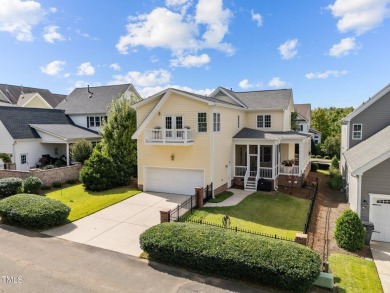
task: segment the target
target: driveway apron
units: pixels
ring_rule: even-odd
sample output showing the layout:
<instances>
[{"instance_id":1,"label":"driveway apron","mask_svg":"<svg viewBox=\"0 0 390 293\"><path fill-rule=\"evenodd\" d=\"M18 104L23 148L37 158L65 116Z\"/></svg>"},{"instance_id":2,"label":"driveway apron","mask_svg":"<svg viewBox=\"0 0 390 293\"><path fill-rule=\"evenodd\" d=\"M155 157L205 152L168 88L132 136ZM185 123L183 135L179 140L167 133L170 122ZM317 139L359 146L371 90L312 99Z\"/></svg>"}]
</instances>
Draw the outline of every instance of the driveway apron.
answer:
<instances>
[{"instance_id":1,"label":"driveway apron","mask_svg":"<svg viewBox=\"0 0 390 293\"><path fill-rule=\"evenodd\" d=\"M390 293L390 243L374 241L371 241L370 245L374 261L378 272L384 293Z\"/></svg>"},{"instance_id":2,"label":"driveway apron","mask_svg":"<svg viewBox=\"0 0 390 293\"><path fill-rule=\"evenodd\" d=\"M42 232L49 235L75 242L81 243L114 251L127 254L138 257L142 251L139 245L139 238L140 234L149 228L160 223L160 210L168 208L172 209L190 197L186 195L167 194L147 192L143 192L134 196L81 219L71 223Z\"/></svg>"}]
</instances>

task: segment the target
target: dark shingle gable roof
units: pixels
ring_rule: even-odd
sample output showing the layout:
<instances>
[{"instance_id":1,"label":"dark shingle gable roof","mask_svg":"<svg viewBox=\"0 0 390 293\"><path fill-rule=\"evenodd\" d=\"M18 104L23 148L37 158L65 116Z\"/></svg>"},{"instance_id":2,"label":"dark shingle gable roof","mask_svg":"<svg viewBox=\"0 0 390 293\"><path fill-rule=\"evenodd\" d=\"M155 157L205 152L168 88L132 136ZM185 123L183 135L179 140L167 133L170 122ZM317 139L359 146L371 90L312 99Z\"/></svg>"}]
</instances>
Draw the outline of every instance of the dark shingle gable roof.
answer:
<instances>
[{"instance_id":1,"label":"dark shingle gable roof","mask_svg":"<svg viewBox=\"0 0 390 293\"><path fill-rule=\"evenodd\" d=\"M23 93L28 94L35 93L39 93L40 96L53 108L55 108L66 96L64 95L51 93L49 90L30 87L24 87L23 85ZM21 86L9 85L4 84L0 84L0 90L8 99L12 104L17 104L18 101L21 94L22 88Z\"/></svg>"},{"instance_id":2,"label":"dark shingle gable roof","mask_svg":"<svg viewBox=\"0 0 390 293\"><path fill-rule=\"evenodd\" d=\"M311 104L294 104L295 111L301 115L302 117L308 121L310 121L311 113Z\"/></svg>"},{"instance_id":3,"label":"dark shingle gable roof","mask_svg":"<svg viewBox=\"0 0 390 293\"><path fill-rule=\"evenodd\" d=\"M66 116L63 110L18 107L0 106L0 120L13 138L16 139L27 139L40 138L36 130L30 127L30 124L73 124L71 120Z\"/></svg>"},{"instance_id":4,"label":"dark shingle gable roof","mask_svg":"<svg viewBox=\"0 0 390 293\"><path fill-rule=\"evenodd\" d=\"M248 128L244 128L238 132L233 138L248 139L280 139L284 138L299 139L310 137L310 135L308 134L291 131L283 132L275 132L277 131L271 132L267 132L255 129Z\"/></svg>"},{"instance_id":5,"label":"dark shingle gable roof","mask_svg":"<svg viewBox=\"0 0 390 293\"><path fill-rule=\"evenodd\" d=\"M55 108L65 110L65 114L93 114L106 113L108 110L108 106L112 101L112 100L120 97L132 84L123 84L119 85L104 86L94 87L90 87L90 90L93 94L90 99L87 87L75 89Z\"/></svg>"}]
</instances>

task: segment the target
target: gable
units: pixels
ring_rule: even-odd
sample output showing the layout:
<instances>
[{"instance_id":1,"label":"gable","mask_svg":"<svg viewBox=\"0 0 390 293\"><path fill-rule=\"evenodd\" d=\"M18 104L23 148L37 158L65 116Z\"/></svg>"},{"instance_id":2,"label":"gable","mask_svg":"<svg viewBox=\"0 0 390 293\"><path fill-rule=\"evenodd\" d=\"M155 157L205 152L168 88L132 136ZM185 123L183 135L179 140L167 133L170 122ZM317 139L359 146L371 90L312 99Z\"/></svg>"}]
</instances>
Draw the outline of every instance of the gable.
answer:
<instances>
[{"instance_id":1,"label":"gable","mask_svg":"<svg viewBox=\"0 0 390 293\"><path fill-rule=\"evenodd\" d=\"M0 89L0 102L10 103L10 101L2 91Z\"/></svg>"},{"instance_id":2,"label":"gable","mask_svg":"<svg viewBox=\"0 0 390 293\"><path fill-rule=\"evenodd\" d=\"M227 95L227 94L220 89L218 89L218 91L212 95L214 99L228 103L233 104L238 106L242 106L242 104L238 103L237 100L233 99L232 96Z\"/></svg>"}]
</instances>

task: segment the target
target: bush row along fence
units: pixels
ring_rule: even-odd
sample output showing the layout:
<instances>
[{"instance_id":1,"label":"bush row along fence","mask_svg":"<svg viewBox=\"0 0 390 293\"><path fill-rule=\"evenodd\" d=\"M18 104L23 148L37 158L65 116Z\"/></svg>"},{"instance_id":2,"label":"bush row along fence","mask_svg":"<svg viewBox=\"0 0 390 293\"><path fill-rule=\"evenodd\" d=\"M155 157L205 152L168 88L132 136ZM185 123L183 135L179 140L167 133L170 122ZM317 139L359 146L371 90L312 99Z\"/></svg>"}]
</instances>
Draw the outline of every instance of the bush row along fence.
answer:
<instances>
[{"instance_id":1,"label":"bush row along fence","mask_svg":"<svg viewBox=\"0 0 390 293\"><path fill-rule=\"evenodd\" d=\"M313 194L310 205L306 220L303 232L305 235L308 232L311 221L312 215L314 208L316 199L318 192L318 178L316 178L316 182L312 190L313 190Z\"/></svg>"},{"instance_id":2,"label":"bush row along fence","mask_svg":"<svg viewBox=\"0 0 390 293\"><path fill-rule=\"evenodd\" d=\"M188 219L188 215L192 214L193 210L198 207L198 203L197 194L192 196L180 205L170 211L169 221L174 222L189 222L204 225L212 226L220 228L228 229L237 232L246 233L265 237L287 241L295 242L295 240L290 238L279 236L275 234L273 235L239 228L235 226L230 226L229 222L226 223L226 225L222 224L221 225L201 220L192 220ZM212 196L212 184L207 186L203 190L203 202L207 202Z\"/></svg>"}]
</instances>

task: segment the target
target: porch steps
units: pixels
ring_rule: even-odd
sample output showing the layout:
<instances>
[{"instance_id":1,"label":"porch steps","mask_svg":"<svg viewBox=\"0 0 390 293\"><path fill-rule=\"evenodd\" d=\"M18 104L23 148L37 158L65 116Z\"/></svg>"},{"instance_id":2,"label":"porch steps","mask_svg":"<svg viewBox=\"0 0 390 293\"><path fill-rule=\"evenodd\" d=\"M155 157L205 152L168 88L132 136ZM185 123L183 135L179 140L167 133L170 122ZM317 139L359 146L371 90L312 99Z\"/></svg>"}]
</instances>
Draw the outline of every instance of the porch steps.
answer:
<instances>
[{"instance_id":1,"label":"porch steps","mask_svg":"<svg viewBox=\"0 0 390 293\"><path fill-rule=\"evenodd\" d=\"M247 182L245 186L245 190L252 191L256 191L257 187L256 185L257 185L254 177L250 177Z\"/></svg>"}]
</instances>

